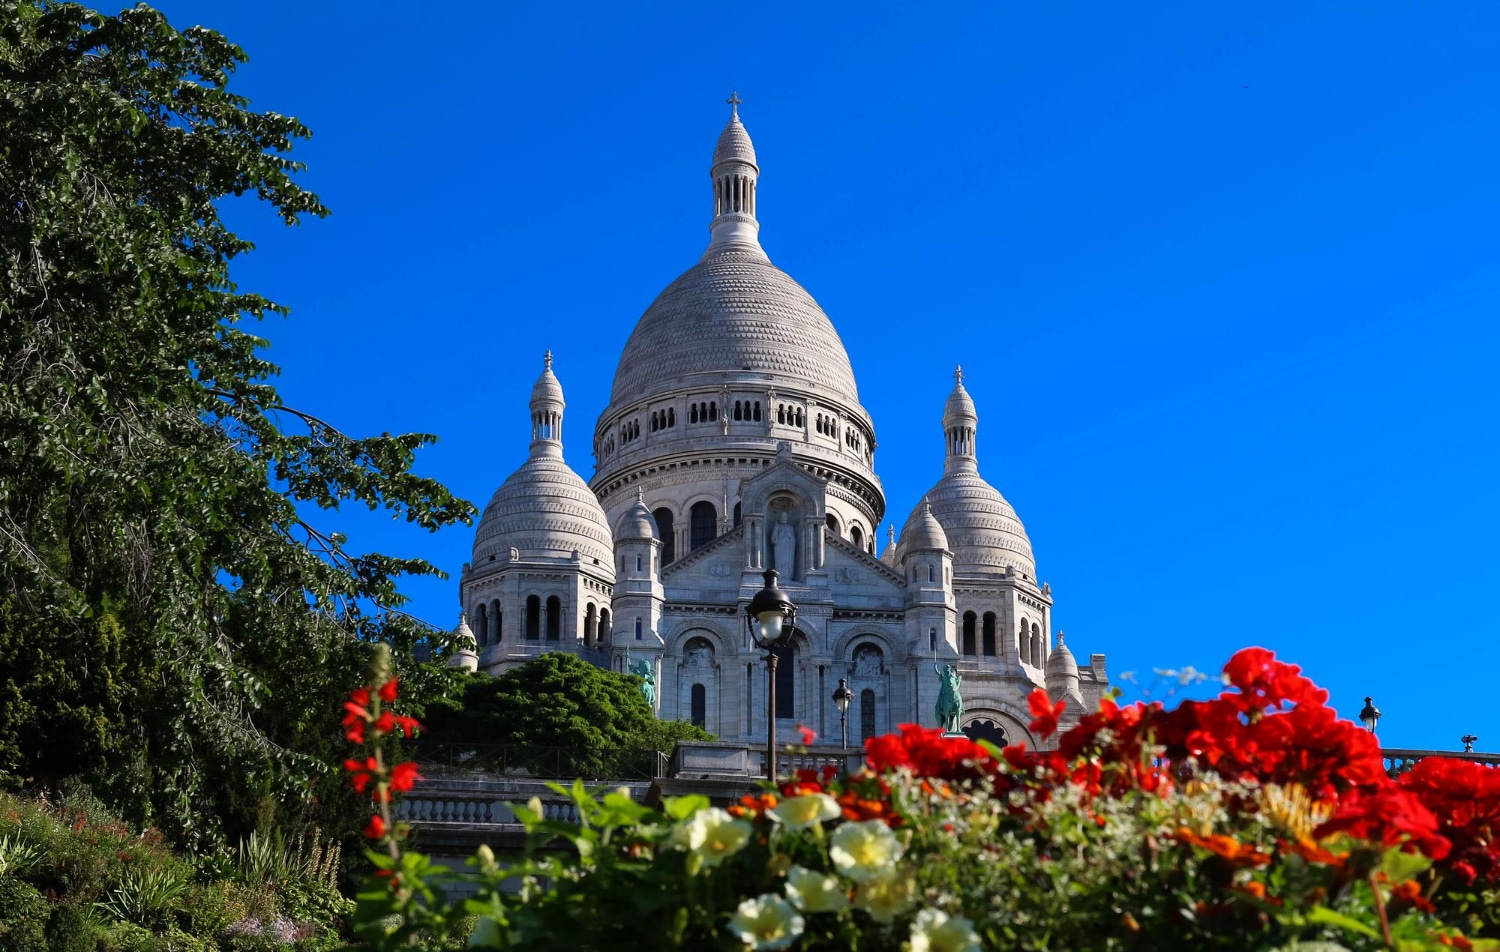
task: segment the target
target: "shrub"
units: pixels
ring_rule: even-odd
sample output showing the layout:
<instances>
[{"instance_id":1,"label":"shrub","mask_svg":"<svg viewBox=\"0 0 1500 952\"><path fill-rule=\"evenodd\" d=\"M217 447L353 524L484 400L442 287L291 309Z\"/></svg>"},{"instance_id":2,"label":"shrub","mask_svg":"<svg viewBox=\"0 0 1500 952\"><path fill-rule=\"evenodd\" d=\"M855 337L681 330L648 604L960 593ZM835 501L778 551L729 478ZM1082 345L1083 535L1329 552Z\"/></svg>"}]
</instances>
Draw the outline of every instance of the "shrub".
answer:
<instances>
[{"instance_id":1,"label":"shrub","mask_svg":"<svg viewBox=\"0 0 1500 952\"><path fill-rule=\"evenodd\" d=\"M10 952L47 952L45 929L49 916L48 903L41 893L28 883L8 876L0 876L0 948Z\"/></svg>"}]
</instances>

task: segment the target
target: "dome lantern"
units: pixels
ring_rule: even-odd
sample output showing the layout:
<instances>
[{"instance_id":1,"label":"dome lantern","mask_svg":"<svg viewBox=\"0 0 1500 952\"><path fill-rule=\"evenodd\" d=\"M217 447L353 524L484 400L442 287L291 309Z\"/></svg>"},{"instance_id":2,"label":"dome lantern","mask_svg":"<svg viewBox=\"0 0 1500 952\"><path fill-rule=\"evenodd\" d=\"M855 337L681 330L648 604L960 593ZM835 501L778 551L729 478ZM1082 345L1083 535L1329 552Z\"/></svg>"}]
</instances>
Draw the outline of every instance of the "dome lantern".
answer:
<instances>
[{"instance_id":1,"label":"dome lantern","mask_svg":"<svg viewBox=\"0 0 1500 952\"><path fill-rule=\"evenodd\" d=\"M738 115L737 108L741 101L736 92L726 101L732 108L731 118L718 139L711 168L714 198L714 216L710 225L711 236L709 253L730 249L760 251L757 234L759 226L756 217L756 195L759 170L752 142Z\"/></svg>"},{"instance_id":2,"label":"dome lantern","mask_svg":"<svg viewBox=\"0 0 1500 952\"><path fill-rule=\"evenodd\" d=\"M945 405L943 423L947 445L946 472L967 471L977 471L977 459L975 441L978 420L976 408L973 401L963 386L963 370L959 365L954 372L955 386Z\"/></svg>"},{"instance_id":3,"label":"dome lantern","mask_svg":"<svg viewBox=\"0 0 1500 952\"><path fill-rule=\"evenodd\" d=\"M562 422L565 402L561 385L551 368L553 357L550 349L544 354L544 369L533 387L530 403L532 426L532 455L562 456Z\"/></svg>"}]
</instances>

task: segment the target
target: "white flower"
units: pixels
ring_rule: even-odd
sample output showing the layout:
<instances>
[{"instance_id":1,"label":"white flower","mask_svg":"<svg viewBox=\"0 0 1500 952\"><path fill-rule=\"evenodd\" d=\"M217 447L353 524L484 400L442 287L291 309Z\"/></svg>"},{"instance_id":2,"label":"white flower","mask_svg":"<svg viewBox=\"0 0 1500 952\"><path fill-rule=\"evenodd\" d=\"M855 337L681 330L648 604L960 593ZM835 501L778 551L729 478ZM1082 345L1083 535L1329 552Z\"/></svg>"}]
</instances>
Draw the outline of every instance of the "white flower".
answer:
<instances>
[{"instance_id":1,"label":"white flower","mask_svg":"<svg viewBox=\"0 0 1500 952\"><path fill-rule=\"evenodd\" d=\"M755 950L773 950L787 947L804 931L805 921L790 904L776 894L765 894L753 899L748 899L740 903L735 914L727 925L728 930Z\"/></svg>"},{"instance_id":2,"label":"white flower","mask_svg":"<svg viewBox=\"0 0 1500 952\"><path fill-rule=\"evenodd\" d=\"M980 941L971 921L963 917L951 917L942 911L928 908L919 912L912 924L908 947L911 952L978 952L981 948Z\"/></svg>"},{"instance_id":3,"label":"white flower","mask_svg":"<svg viewBox=\"0 0 1500 952\"><path fill-rule=\"evenodd\" d=\"M889 923L897 916L909 909L914 903L914 883L910 880L885 879L864 883L859 887L855 900L854 907L868 913L876 922Z\"/></svg>"},{"instance_id":4,"label":"white flower","mask_svg":"<svg viewBox=\"0 0 1500 952\"><path fill-rule=\"evenodd\" d=\"M671 841L675 847L692 851L701 865L711 867L715 866L744 847L748 842L753 830L749 823L732 817L727 811L719 808L708 808L699 811L683 822L672 834Z\"/></svg>"},{"instance_id":5,"label":"white flower","mask_svg":"<svg viewBox=\"0 0 1500 952\"><path fill-rule=\"evenodd\" d=\"M797 796L783 801L768 813L790 830L796 831L805 829L839 817L842 811L836 800L827 794L817 793Z\"/></svg>"},{"instance_id":6,"label":"white flower","mask_svg":"<svg viewBox=\"0 0 1500 952\"><path fill-rule=\"evenodd\" d=\"M862 883L887 878L894 874L896 861L902 856L903 848L888 825L879 820L843 823L830 837L829 855L837 870L850 879Z\"/></svg>"},{"instance_id":7,"label":"white flower","mask_svg":"<svg viewBox=\"0 0 1500 952\"><path fill-rule=\"evenodd\" d=\"M787 873L786 893L791 902L805 912L836 912L848 908L849 902L846 888L837 877L820 873L798 866L793 866Z\"/></svg>"}]
</instances>

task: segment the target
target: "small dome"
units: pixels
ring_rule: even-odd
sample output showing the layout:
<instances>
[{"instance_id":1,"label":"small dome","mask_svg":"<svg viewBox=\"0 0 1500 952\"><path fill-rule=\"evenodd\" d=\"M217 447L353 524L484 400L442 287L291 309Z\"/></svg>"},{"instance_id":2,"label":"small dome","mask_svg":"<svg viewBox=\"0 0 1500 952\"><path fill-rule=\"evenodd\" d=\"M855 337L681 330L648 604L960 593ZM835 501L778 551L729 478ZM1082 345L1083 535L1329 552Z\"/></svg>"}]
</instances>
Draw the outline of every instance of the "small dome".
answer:
<instances>
[{"instance_id":1,"label":"small dome","mask_svg":"<svg viewBox=\"0 0 1500 952\"><path fill-rule=\"evenodd\" d=\"M898 559L902 559L910 552L932 550L947 550L949 546L948 539L941 524L935 517L926 499L915 509L902 531L900 539Z\"/></svg>"},{"instance_id":2,"label":"small dome","mask_svg":"<svg viewBox=\"0 0 1500 952\"><path fill-rule=\"evenodd\" d=\"M1077 664L1070 650L1065 646L1062 634L1059 631L1056 645L1047 660L1045 668L1045 679L1048 694L1055 700L1060 700L1066 697L1081 699L1079 687L1080 678Z\"/></svg>"},{"instance_id":3,"label":"small dome","mask_svg":"<svg viewBox=\"0 0 1500 952\"><path fill-rule=\"evenodd\" d=\"M897 546L894 525L890 524L888 527L888 541L880 557L880 561L887 566L895 566L897 563Z\"/></svg>"},{"instance_id":4,"label":"small dome","mask_svg":"<svg viewBox=\"0 0 1500 952\"><path fill-rule=\"evenodd\" d=\"M565 408L565 401L561 385L551 368L553 358L550 350L544 355L544 369L534 385L529 405L533 411L546 407L555 407L559 412Z\"/></svg>"},{"instance_id":5,"label":"small dome","mask_svg":"<svg viewBox=\"0 0 1500 952\"><path fill-rule=\"evenodd\" d=\"M461 646L450 657L448 664L452 667L462 668L469 671L478 671L478 659L475 649L476 641L472 631L467 624L465 615L461 613L459 622L452 634L453 640Z\"/></svg>"},{"instance_id":6,"label":"small dome","mask_svg":"<svg viewBox=\"0 0 1500 952\"><path fill-rule=\"evenodd\" d=\"M736 111L718 139L713 157L713 169L727 162L746 163L758 169L754 148L747 131L738 116Z\"/></svg>"},{"instance_id":7,"label":"small dome","mask_svg":"<svg viewBox=\"0 0 1500 952\"><path fill-rule=\"evenodd\" d=\"M660 538L660 531L652 514L645 505L639 490L636 503L624 512L616 524L614 535L617 542L655 540Z\"/></svg>"},{"instance_id":8,"label":"small dome","mask_svg":"<svg viewBox=\"0 0 1500 952\"><path fill-rule=\"evenodd\" d=\"M958 367L955 372L955 387L945 403L943 422L945 428L966 424L971 426L978 422L977 410L973 401L962 384L962 368Z\"/></svg>"},{"instance_id":9,"label":"small dome","mask_svg":"<svg viewBox=\"0 0 1500 952\"><path fill-rule=\"evenodd\" d=\"M502 484L486 507L477 530L472 563L479 568L492 559L504 559L513 546L525 558L553 558L570 561L575 549L585 564L592 562L611 569L613 565L613 543L606 517L596 497L583 480L558 456L534 455Z\"/></svg>"}]
</instances>

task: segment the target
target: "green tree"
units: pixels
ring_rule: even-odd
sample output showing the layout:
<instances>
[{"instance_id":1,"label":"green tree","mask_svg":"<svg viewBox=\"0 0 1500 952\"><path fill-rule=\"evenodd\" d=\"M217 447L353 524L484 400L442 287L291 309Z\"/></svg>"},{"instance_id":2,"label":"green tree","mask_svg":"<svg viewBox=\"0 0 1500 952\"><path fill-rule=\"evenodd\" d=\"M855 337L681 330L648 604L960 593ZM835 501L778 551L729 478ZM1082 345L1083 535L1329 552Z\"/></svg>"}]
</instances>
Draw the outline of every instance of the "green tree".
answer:
<instances>
[{"instance_id":1,"label":"green tree","mask_svg":"<svg viewBox=\"0 0 1500 952\"><path fill-rule=\"evenodd\" d=\"M474 751L479 758L468 763L493 768L492 757L505 757L505 766L525 766L528 757L537 760L535 771L555 768L560 758L564 773L607 777L613 770L649 770L655 760L627 754L599 754L603 751L670 753L678 740L713 740L713 736L689 722L658 720L640 691L640 677L603 670L569 653L553 651L495 677L481 674L472 675L458 700L437 703L428 708L421 748L424 755L450 758Z\"/></svg>"},{"instance_id":2,"label":"green tree","mask_svg":"<svg viewBox=\"0 0 1500 952\"><path fill-rule=\"evenodd\" d=\"M217 206L231 196L253 196L288 225L328 213L294 178L302 167L287 152L309 132L293 117L253 111L227 84L246 54L212 30L174 30L163 15L143 5L108 17L67 2L0 0L0 781L54 784L75 773L87 776L134 822L154 822L186 846L203 850L240 830L350 796L327 766L339 745L339 696L357 682L372 641L388 641L403 668L404 696L419 702L445 688L441 645L430 665L415 664L417 646L432 633L398 613L400 576L440 574L424 561L353 551L320 513L348 504L387 510L428 531L472 518L473 506L411 471L416 450L434 438L421 434L356 438L283 403L269 380L278 372L245 324L286 309L233 283L229 264L252 246L225 226Z\"/></svg>"}]
</instances>

